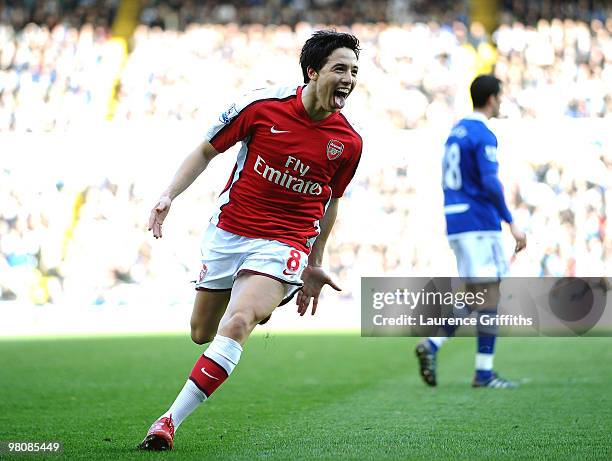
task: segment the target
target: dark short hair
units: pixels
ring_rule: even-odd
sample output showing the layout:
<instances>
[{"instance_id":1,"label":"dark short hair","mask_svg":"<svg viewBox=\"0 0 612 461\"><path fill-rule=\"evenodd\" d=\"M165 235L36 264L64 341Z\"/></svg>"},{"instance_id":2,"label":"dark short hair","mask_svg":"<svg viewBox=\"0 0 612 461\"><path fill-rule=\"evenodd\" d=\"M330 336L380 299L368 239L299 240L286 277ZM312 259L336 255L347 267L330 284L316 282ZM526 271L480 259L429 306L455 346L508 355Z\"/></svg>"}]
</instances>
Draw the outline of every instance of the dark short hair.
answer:
<instances>
[{"instance_id":1,"label":"dark short hair","mask_svg":"<svg viewBox=\"0 0 612 461\"><path fill-rule=\"evenodd\" d=\"M488 74L476 76L470 87L470 93L474 108L481 108L486 106L488 100L491 95L498 95L501 90L501 81L493 75Z\"/></svg>"},{"instance_id":2,"label":"dark short hair","mask_svg":"<svg viewBox=\"0 0 612 461\"><path fill-rule=\"evenodd\" d=\"M330 54L335 50L339 48L348 48L352 50L358 59L360 50L359 45L359 40L351 34L338 32L334 30L318 30L305 42L300 55L300 63L302 70L304 79L304 83L308 83L310 80L307 72L308 66L318 72L324 67Z\"/></svg>"}]
</instances>

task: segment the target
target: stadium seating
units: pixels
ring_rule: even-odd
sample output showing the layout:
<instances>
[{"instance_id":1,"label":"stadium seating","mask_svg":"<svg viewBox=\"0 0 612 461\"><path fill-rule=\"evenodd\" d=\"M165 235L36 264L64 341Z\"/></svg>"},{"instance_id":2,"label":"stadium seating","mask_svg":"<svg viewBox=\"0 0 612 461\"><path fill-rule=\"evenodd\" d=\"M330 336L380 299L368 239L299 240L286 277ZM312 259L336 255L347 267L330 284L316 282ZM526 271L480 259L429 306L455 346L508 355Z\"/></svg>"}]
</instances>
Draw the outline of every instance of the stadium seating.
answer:
<instances>
[{"instance_id":1,"label":"stadium seating","mask_svg":"<svg viewBox=\"0 0 612 461\"><path fill-rule=\"evenodd\" d=\"M324 20L325 0L306 10L306 1L283 2L288 6L276 11L262 1L250 6L207 2L201 9L179 2L145 2L126 62L113 44L110 29L115 11L104 2L89 2L87 7L52 1L50 11L7 5L0 12L0 157L19 152L19 159L6 158L0 170L0 297L40 304L74 300L95 304L130 302L139 296L135 282L156 290L160 280L178 286L194 278L198 270L198 240L216 196L213 185L201 186L180 198L168 224L172 246L153 246L145 228L149 207L188 148L232 98L254 87L302 81L296 57L305 38ZM334 19L362 39L359 83L345 111L364 134L365 150L358 176L342 204L340 219L328 246L327 264L345 289L339 296L354 297L359 275L447 275L454 272L454 262L444 243L438 173L442 141L453 121L470 109L466 86L475 72L493 66L505 85L499 125L502 172L512 210L532 235L547 235L549 240L536 240L514 269L526 275L565 275L612 273L610 174L612 167L612 139L605 126L612 118L612 21L598 11L575 11L574 18L539 19L544 11L531 9L515 17L507 16L490 37L477 23L467 27L460 19L461 11L452 11L453 20L419 22L419 12L402 8L402 2L369 1L358 8L339 7ZM95 174L76 175L68 172L89 156L100 159ZM203 182L222 184L230 170L232 153ZM381 231L373 233L363 227L364 216ZM388 20L390 16L408 21L399 25ZM579 155L584 167L571 167ZM420 197L430 197L425 208ZM92 240L106 243L91 247Z\"/></svg>"}]
</instances>

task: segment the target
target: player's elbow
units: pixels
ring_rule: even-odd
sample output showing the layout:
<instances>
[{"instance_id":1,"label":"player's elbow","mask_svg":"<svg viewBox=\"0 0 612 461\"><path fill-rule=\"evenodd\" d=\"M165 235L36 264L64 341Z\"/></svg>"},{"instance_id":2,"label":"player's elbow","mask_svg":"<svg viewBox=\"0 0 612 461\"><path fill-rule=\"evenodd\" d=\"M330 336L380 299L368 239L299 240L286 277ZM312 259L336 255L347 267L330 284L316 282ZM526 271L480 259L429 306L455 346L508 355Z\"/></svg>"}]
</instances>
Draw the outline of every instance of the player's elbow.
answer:
<instances>
[{"instance_id":1,"label":"player's elbow","mask_svg":"<svg viewBox=\"0 0 612 461\"><path fill-rule=\"evenodd\" d=\"M498 196L503 195L503 189L499 181L496 176L492 175L482 177L482 183L483 187L487 193L491 196Z\"/></svg>"},{"instance_id":2,"label":"player's elbow","mask_svg":"<svg viewBox=\"0 0 612 461\"><path fill-rule=\"evenodd\" d=\"M204 159L207 165L212 159L218 155L218 151L212 146L209 141L203 141L200 147L200 153Z\"/></svg>"}]
</instances>

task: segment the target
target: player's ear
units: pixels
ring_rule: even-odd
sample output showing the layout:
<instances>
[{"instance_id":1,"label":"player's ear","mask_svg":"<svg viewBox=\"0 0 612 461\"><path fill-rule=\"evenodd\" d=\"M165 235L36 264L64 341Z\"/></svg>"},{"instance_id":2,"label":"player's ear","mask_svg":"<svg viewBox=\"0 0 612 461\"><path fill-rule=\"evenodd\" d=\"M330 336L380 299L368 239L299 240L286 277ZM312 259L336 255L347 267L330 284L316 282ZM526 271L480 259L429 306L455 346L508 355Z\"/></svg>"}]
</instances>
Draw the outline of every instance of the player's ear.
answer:
<instances>
[{"instance_id":1,"label":"player's ear","mask_svg":"<svg viewBox=\"0 0 612 461\"><path fill-rule=\"evenodd\" d=\"M307 74L310 80L315 81L318 79L318 72L311 67L307 67Z\"/></svg>"}]
</instances>

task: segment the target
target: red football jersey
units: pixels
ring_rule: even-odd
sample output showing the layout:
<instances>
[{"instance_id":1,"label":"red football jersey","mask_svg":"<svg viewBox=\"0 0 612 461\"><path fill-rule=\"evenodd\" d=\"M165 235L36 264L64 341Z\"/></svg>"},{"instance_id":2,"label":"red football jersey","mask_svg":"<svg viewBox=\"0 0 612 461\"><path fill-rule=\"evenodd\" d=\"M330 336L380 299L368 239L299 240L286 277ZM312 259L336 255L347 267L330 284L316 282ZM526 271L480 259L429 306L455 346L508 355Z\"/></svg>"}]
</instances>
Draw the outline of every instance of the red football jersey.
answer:
<instances>
[{"instance_id":1,"label":"red football jersey","mask_svg":"<svg viewBox=\"0 0 612 461\"><path fill-rule=\"evenodd\" d=\"M219 197L217 210L210 221L220 228L238 235L254 238L262 238L283 242L308 253L319 232L319 223L331 198L341 197L355 173L362 152L362 139L341 113L335 113L321 121L314 121L308 115L301 101L302 87L257 90L232 106L220 116L218 123L209 130L206 137L218 152L223 152L238 142L242 142L235 167L224 190Z\"/></svg>"}]
</instances>

